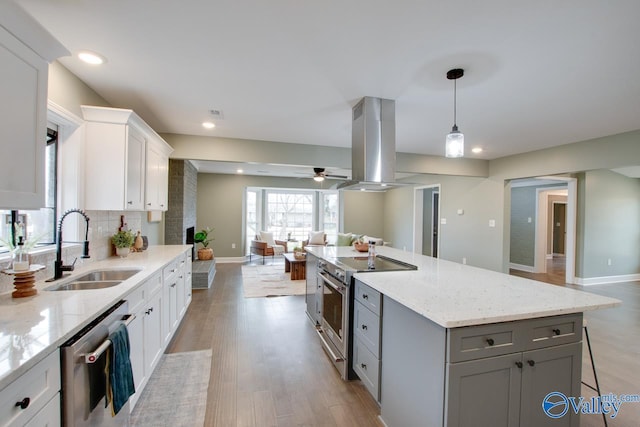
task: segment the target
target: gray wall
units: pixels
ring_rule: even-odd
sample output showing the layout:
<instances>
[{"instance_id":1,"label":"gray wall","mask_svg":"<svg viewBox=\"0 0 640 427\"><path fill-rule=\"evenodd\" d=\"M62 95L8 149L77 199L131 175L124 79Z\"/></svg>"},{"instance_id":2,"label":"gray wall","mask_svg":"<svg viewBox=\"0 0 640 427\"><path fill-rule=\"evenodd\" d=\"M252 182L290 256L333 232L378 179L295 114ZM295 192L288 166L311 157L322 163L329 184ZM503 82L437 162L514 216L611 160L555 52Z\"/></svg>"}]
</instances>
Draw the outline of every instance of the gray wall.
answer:
<instances>
[{"instance_id":1,"label":"gray wall","mask_svg":"<svg viewBox=\"0 0 640 427\"><path fill-rule=\"evenodd\" d=\"M533 267L535 256L535 237L536 215L536 187L519 187L511 189L510 248L510 262ZM530 217L532 222L527 222Z\"/></svg>"},{"instance_id":2,"label":"gray wall","mask_svg":"<svg viewBox=\"0 0 640 427\"><path fill-rule=\"evenodd\" d=\"M382 238L387 241L384 231L385 193L353 191L341 191L343 222L342 231Z\"/></svg>"},{"instance_id":3,"label":"gray wall","mask_svg":"<svg viewBox=\"0 0 640 427\"><path fill-rule=\"evenodd\" d=\"M608 170L598 170L584 173L579 181L578 194L579 204L584 213L578 223L578 236L581 236L580 241L581 253L577 260L577 277L588 278L640 273L640 179L626 177ZM608 266L607 261L610 257L612 265Z\"/></svg>"}]
</instances>

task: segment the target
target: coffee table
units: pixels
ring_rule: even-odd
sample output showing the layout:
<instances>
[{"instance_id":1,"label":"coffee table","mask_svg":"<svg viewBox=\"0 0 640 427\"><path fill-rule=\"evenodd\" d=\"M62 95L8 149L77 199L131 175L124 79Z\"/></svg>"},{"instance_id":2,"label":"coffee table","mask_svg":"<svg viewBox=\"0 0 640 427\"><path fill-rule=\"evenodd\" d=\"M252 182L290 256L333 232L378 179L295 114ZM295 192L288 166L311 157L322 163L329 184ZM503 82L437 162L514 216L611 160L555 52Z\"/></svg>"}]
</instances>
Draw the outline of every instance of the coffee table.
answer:
<instances>
[{"instance_id":1,"label":"coffee table","mask_svg":"<svg viewBox=\"0 0 640 427\"><path fill-rule=\"evenodd\" d=\"M284 253L285 263L285 272L291 272L291 280L306 280L306 259L296 259L293 253Z\"/></svg>"}]
</instances>

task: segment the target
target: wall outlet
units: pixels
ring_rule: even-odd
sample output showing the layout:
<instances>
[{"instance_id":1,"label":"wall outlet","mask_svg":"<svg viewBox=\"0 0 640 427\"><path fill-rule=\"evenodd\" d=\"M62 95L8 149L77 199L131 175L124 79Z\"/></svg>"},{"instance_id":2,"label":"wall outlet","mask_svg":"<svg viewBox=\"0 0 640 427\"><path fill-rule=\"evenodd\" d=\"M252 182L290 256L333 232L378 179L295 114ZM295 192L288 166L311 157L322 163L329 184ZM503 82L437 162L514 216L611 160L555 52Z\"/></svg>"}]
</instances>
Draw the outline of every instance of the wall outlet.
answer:
<instances>
[{"instance_id":1,"label":"wall outlet","mask_svg":"<svg viewBox=\"0 0 640 427\"><path fill-rule=\"evenodd\" d=\"M462 264L465 265L466 265L467 261L466 257L463 257L462 260Z\"/></svg>"},{"instance_id":2,"label":"wall outlet","mask_svg":"<svg viewBox=\"0 0 640 427\"><path fill-rule=\"evenodd\" d=\"M491 219L490 221L489 219L489 227L495 227L496 225L496 224L495 220Z\"/></svg>"},{"instance_id":3,"label":"wall outlet","mask_svg":"<svg viewBox=\"0 0 640 427\"><path fill-rule=\"evenodd\" d=\"M530 217L528 217L527 222L530 223L532 222L532 218Z\"/></svg>"},{"instance_id":4,"label":"wall outlet","mask_svg":"<svg viewBox=\"0 0 640 427\"><path fill-rule=\"evenodd\" d=\"M232 243L231 246L232 249L235 249L236 248L236 244L234 243Z\"/></svg>"},{"instance_id":5,"label":"wall outlet","mask_svg":"<svg viewBox=\"0 0 640 427\"><path fill-rule=\"evenodd\" d=\"M612 260L610 257L607 261L607 265L610 266L612 265Z\"/></svg>"},{"instance_id":6,"label":"wall outlet","mask_svg":"<svg viewBox=\"0 0 640 427\"><path fill-rule=\"evenodd\" d=\"M441 223L442 225L446 225L447 221L446 218L441 218Z\"/></svg>"}]
</instances>

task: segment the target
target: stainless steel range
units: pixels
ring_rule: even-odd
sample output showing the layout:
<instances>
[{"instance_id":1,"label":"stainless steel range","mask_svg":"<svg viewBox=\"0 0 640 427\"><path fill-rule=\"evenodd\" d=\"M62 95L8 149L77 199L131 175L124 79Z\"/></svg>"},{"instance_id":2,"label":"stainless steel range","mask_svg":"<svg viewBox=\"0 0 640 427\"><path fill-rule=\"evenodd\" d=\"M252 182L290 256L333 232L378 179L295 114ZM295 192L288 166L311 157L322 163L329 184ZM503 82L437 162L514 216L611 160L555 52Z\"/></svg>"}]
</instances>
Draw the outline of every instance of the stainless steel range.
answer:
<instances>
[{"instance_id":1,"label":"stainless steel range","mask_svg":"<svg viewBox=\"0 0 640 427\"><path fill-rule=\"evenodd\" d=\"M358 272L373 272L407 270L416 270L416 266L382 256L376 256L374 260L374 268L368 268L368 257L338 257L331 261L318 260L318 279L323 288L322 297L322 314L318 332L325 350L340 373L344 380L355 378L355 374L350 365L353 345L351 339L353 319L353 309L354 299L351 291L353 284L353 275Z\"/></svg>"}]
</instances>

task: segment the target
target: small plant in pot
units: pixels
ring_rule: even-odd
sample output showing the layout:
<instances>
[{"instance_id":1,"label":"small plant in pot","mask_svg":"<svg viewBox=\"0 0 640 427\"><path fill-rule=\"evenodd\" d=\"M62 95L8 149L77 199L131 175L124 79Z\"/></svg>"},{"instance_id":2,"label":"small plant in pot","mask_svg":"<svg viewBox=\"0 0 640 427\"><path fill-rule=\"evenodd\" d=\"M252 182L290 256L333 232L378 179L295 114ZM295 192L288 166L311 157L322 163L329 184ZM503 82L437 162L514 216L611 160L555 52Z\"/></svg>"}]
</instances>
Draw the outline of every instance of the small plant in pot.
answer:
<instances>
[{"instance_id":1,"label":"small plant in pot","mask_svg":"<svg viewBox=\"0 0 640 427\"><path fill-rule=\"evenodd\" d=\"M293 248L294 258L297 259L303 259L306 257L306 253L302 247L297 246Z\"/></svg>"},{"instance_id":2,"label":"small plant in pot","mask_svg":"<svg viewBox=\"0 0 640 427\"><path fill-rule=\"evenodd\" d=\"M199 260L209 260L213 259L213 249L209 247L209 242L215 239L208 236L212 233L212 229L208 227L194 234L194 243L201 243L203 247L197 250L197 256Z\"/></svg>"},{"instance_id":3,"label":"small plant in pot","mask_svg":"<svg viewBox=\"0 0 640 427\"><path fill-rule=\"evenodd\" d=\"M116 250L116 254L122 258L126 257L129 254L131 246L134 244L135 237L131 231L127 230L120 230L114 234L111 238L111 243L115 246Z\"/></svg>"}]
</instances>

